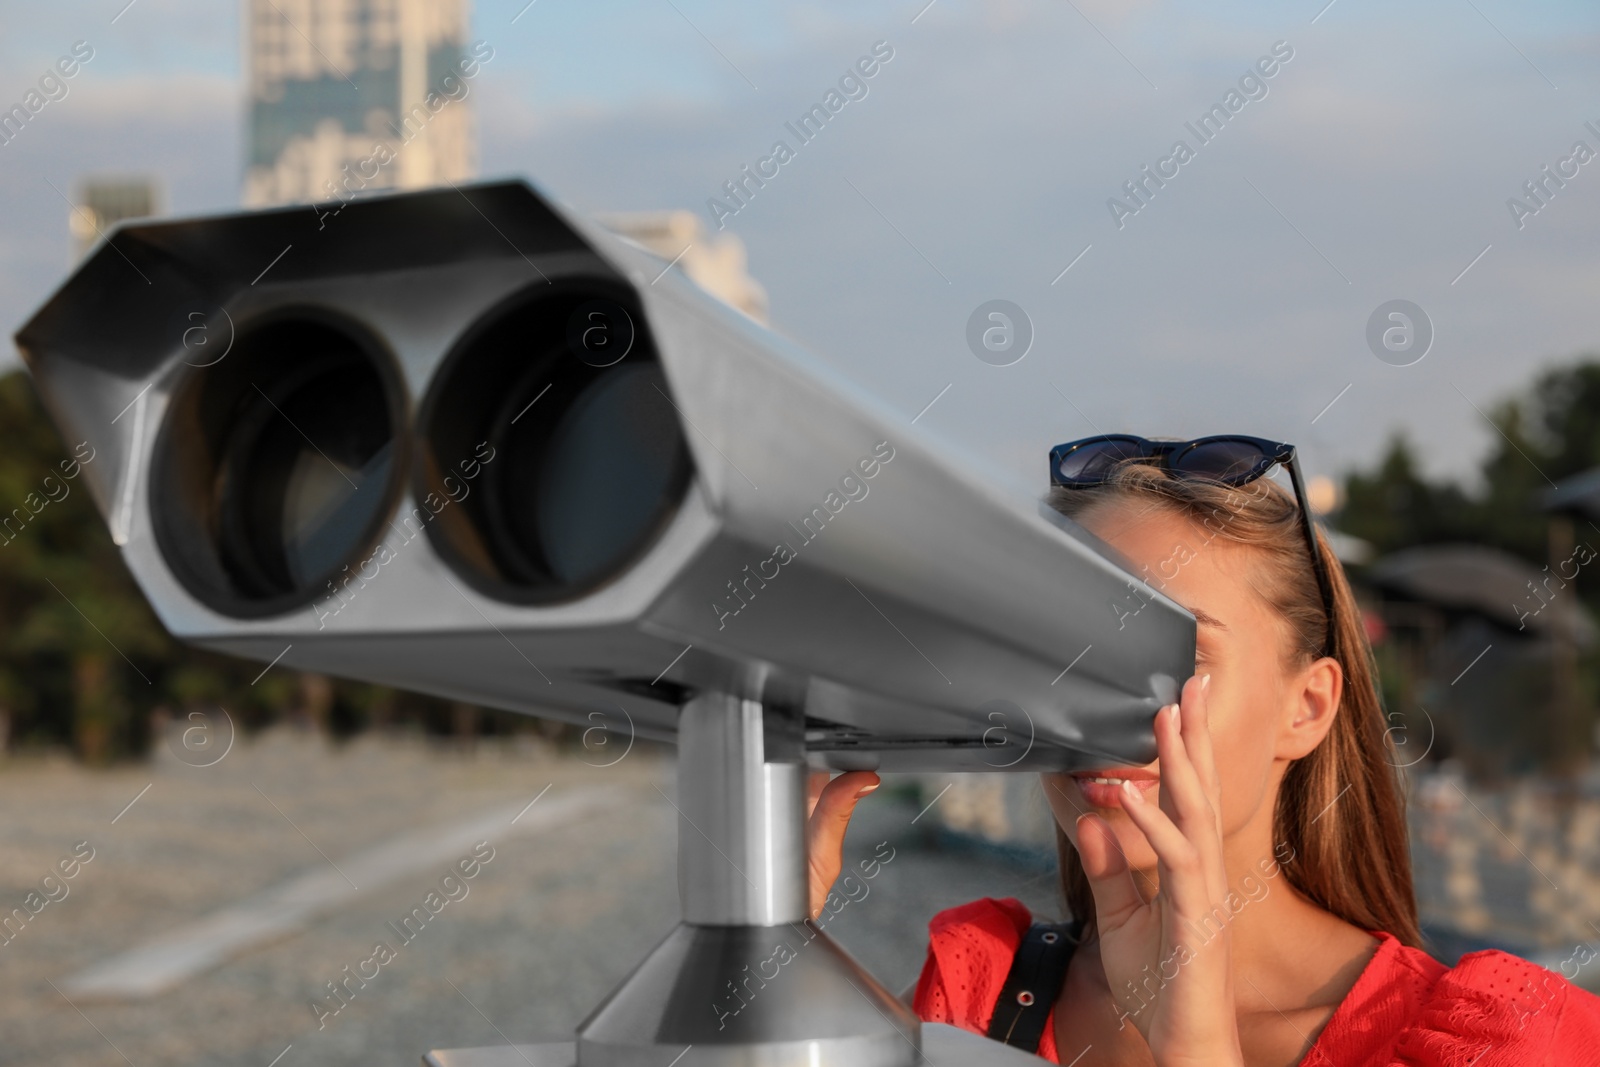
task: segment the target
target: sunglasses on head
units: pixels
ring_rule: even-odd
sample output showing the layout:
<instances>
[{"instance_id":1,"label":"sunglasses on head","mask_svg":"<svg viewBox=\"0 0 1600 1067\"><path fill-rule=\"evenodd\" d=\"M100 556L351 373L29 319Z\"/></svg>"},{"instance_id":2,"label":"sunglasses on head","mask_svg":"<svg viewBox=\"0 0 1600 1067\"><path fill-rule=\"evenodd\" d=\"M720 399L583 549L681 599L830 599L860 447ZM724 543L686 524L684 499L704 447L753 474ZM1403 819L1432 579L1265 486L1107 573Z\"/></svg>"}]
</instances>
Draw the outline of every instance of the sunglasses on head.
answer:
<instances>
[{"instance_id":1,"label":"sunglasses on head","mask_svg":"<svg viewBox=\"0 0 1600 1067\"><path fill-rule=\"evenodd\" d=\"M1288 470L1302 522L1302 526L1329 623L1321 654L1329 656L1332 645L1333 598L1331 581L1317 546L1314 529L1294 446L1247 435L1219 435L1178 442L1154 441L1134 435L1105 434L1056 445L1049 452L1051 484L1067 488L1086 488L1104 483L1119 462L1132 459L1158 466L1173 477L1206 479L1236 488L1252 482L1280 463Z\"/></svg>"}]
</instances>

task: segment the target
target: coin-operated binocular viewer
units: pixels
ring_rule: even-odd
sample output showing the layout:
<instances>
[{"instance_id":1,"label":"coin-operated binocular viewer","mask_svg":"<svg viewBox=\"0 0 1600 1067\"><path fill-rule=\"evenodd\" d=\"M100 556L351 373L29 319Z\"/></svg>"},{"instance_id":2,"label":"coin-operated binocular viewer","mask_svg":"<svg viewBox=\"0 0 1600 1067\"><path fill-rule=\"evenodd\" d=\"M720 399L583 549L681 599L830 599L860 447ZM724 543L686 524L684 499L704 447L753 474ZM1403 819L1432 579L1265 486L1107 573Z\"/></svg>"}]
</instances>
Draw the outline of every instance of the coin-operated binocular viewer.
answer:
<instances>
[{"instance_id":1,"label":"coin-operated binocular viewer","mask_svg":"<svg viewBox=\"0 0 1600 1067\"><path fill-rule=\"evenodd\" d=\"M705 295L667 264L522 183L499 183L309 207L122 227L113 232L16 336L62 436L97 450L84 476L133 575L172 634L213 651L586 724L594 711L678 746L680 923L564 1043L432 1056L438 1064L788 1065L1006 1062L1016 1051L948 1027L927 1026L821 933L745 1011L717 1013L730 985L808 917L804 784L808 766L893 770L1056 770L1154 758L1151 718L1193 670L1194 616L1132 576L1108 546L1040 504L1036 494L985 477L805 351Z\"/></svg>"}]
</instances>

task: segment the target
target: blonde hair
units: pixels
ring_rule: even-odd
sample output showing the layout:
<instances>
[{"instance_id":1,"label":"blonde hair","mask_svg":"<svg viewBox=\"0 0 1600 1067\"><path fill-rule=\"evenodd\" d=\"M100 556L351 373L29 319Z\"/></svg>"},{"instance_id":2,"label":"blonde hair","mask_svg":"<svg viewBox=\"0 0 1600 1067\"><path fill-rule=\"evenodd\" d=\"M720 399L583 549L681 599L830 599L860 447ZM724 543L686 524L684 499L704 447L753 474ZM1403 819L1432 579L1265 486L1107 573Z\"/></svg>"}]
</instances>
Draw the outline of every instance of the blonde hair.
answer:
<instances>
[{"instance_id":1,"label":"blonde hair","mask_svg":"<svg viewBox=\"0 0 1600 1067\"><path fill-rule=\"evenodd\" d=\"M1376 685L1376 669L1356 602L1341 564L1319 532L1316 543L1332 587L1333 620L1330 628L1294 496L1266 477L1239 489L1208 479L1177 477L1135 458L1115 463L1104 483L1086 488L1053 487L1046 500L1057 511L1074 520L1103 505L1132 503L1163 510L1215 532L1213 536L1253 549L1258 563L1247 570L1247 582L1287 624L1291 637L1284 651L1285 667L1310 665L1318 656L1331 629L1329 655L1339 662L1345 679L1339 709L1328 735L1313 751L1289 764L1277 796L1273 823L1276 848L1293 849L1282 869L1296 890L1329 912L1365 930L1384 930L1411 947L1422 946L1412 879L1401 774ZM1093 929L1094 900L1076 851L1058 825L1057 846L1063 891L1070 914Z\"/></svg>"}]
</instances>

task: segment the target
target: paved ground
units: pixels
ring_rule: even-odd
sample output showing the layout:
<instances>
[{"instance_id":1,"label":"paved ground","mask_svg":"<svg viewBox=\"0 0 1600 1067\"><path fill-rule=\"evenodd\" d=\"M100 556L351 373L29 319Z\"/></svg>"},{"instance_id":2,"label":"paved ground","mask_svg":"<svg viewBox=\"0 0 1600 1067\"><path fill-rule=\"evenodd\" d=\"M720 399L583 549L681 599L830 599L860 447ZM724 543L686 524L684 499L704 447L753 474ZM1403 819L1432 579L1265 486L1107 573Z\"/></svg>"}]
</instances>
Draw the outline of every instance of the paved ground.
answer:
<instances>
[{"instance_id":1,"label":"paved ground","mask_svg":"<svg viewBox=\"0 0 1600 1067\"><path fill-rule=\"evenodd\" d=\"M563 1038L676 921L675 813L656 788L672 793L672 765L660 752L640 750L603 769L545 749L480 747L476 755L440 751L415 741L367 737L336 751L314 737L279 731L236 748L215 766L196 770L167 757L145 766L95 774L63 762L12 761L0 768L0 905L19 908L57 863L87 840L95 854L0 952L0 1062L17 1067L132 1067L224 1065L276 1066L414 1064L427 1048ZM450 903L404 946L387 925L423 902L447 868L411 870L328 911L160 995L132 1003L63 996L69 976L300 879L306 884L377 845L489 812L517 810L547 787L539 805L600 787L618 803L532 829L509 825L464 898ZM894 990L914 979L925 951L925 922L937 909L982 895L1013 895L1054 914L1055 873L930 847L931 817L912 824L918 806L894 793L892 780L861 809L846 846L847 861L869 857L880 840L897 850L863 898L842 910L828 930ZM319 1022L311 1004L347 966L354 972L381 939L397 953L342 1011Z\"/></svg>"},{"instance_id":2,"label":"paved ground","mask_svg":"<svg viewBox=\"0 0 1600 1067\"><path fill-rule=\"evenodd\" d=\"M164 750L148 765L93 773L64 760L11 760L0 767L0 919L21 930L0 946L0 1063L17 1067L273 1067L414 1064L428 1048L562 1039L676 922L676 814L663 795L674 792L670 752L637 748L612 767L607 753L559 755L542 743L484 744L471 754L410 739L367 736L336 750L317 737L281 730L237 747L212 768L185 767ZM1560 820L1521 794L1452 807L1417 803L1418 886L1425 913L1471 931L1463 915L1506 940L1527 926L1549 953L1589 937L1600 914L1596 843L1600 804ZM968 781L922 818L905 779L892 777L858 812L845 851L852 866L887 841L896 855L826 929L896 992L914 979L924 957L926 920L941 908L985 895L1018 897L1043 914L1058 913L1054 864L953 847L933 835L942 813L955 818L974 803ZM200 926L221 923L243 948L224 962L143 1001L117 1001L76 993L85 971ZM388 926L418 906L470 844L432 834L482 821L495 858L407 944ZM311 1002L329 996L326 984L367 961L380 940L396 953L339 1014L319 1017ZM94 853L70 881L42 881L81 841Z\"/></svg>"}]
</instances>

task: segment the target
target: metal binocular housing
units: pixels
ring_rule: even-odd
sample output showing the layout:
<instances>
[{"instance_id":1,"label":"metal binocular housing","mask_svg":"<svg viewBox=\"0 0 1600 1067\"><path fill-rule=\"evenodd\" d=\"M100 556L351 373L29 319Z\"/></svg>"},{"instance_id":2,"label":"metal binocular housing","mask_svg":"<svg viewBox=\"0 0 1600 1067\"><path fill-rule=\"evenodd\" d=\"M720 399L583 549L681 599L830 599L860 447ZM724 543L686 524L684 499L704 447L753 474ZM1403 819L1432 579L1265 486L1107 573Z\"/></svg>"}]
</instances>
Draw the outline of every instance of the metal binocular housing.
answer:
<instances>
[{"instance_id":1,"label":"metal binocular housing","mask_svg":"<svg viewBox=\"0 0 1600 1067\"><path fill-rule=\"evenodd\" d=\"M738 968L771 953L772 931L806 927L805 778L808 767L959 771L1052 770L1154 759L1151 718L1193 671L1194 616L1135 577L1111 547L1041 504L1038 492L978 467L790 341L706 295L667 263L522 182L500 182L307 207L122 226L112 232L17 334L18 345L62 437L96 448L83 476L135 580L173 635L213 651L678 743L682 922L567 1041L539 1047L547 1061L602 1065L691 1064L913 1064L931 1032L968 1062L1012 1052L919 1020L818 931L796 976L721 1028L711 1009Z\"/></svg>"}]
</instances>

